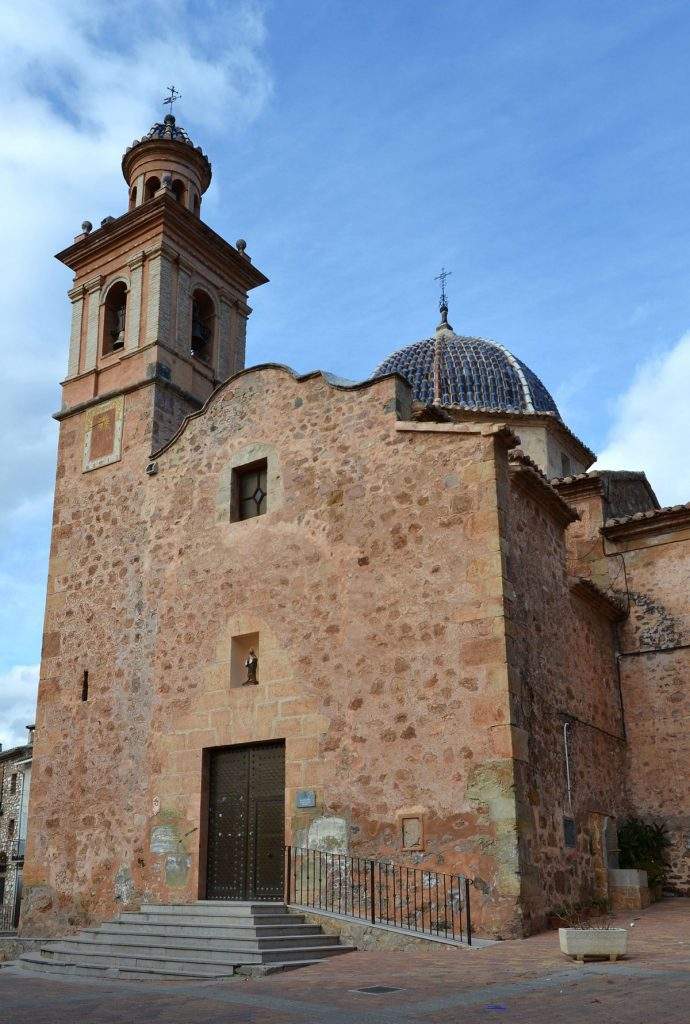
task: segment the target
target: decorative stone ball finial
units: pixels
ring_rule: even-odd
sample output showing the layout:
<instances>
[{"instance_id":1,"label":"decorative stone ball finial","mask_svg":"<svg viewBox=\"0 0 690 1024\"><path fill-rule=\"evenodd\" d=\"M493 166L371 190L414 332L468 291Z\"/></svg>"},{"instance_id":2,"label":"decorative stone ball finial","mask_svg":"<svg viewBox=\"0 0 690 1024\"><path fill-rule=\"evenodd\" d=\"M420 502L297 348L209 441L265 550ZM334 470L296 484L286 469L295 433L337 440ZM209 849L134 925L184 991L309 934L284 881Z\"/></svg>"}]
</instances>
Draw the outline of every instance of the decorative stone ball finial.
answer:
<instances>
[{"instance_id":1,"label":"decorative stone ball finial","mask_svg":"<svg viewBox=\"0 0 690 1024\"><path fill-rule=\"evenodd\" d=\"M101 220L101 227L102 227L114 221L115 219L112 215L108 215Z\"/></svg>"},{"instance_id":2,"label":"decorative stone ball finial","mask_svg":"<svg viewBox=\"0 0 690 1024\"><path fill-rule=\"evenodd\" d=\"M236 247L239 252L243 254L245 253L246 247L247 244L245 240L240 238L236 242Z\"/></svg>"},{"instance_id":3,"label":"decorative stone ball finial","mask_svg":"<svg viewBox=\"0 0 690 1024\"><path fill-rule=\"evenodd\" d=\"M93 227L92 223L86 219L81 225L82 232L88 235L92 231Z\"/></svg>"}]
</instances>

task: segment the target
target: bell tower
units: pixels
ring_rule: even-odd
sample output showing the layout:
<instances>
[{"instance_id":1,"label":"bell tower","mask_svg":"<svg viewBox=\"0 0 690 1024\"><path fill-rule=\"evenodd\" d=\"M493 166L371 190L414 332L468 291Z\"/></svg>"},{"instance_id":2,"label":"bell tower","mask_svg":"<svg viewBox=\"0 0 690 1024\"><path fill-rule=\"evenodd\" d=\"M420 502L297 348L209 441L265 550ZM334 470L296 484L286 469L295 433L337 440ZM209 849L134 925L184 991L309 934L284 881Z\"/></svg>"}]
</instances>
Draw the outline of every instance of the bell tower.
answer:
<instances>
[{"instance_id":1,"label":"bell tower","mask_svg":"<svg viewBox=\"0 0 690 1024\"><path fill-rule=\"evenodd\" d=\"M76 275L69 294L72 308L67 378L63 381L62 419L118 398L115 413L105 419L95 413L96 433L86 443L84 469L100 468L106 459L115 462L116 450L105 453L110 443L121 444L127 394L146 387L151 391L150 423L145 427L151 452L170 439L186 415L197 410L219 383L244 367L246 322L251 310L246 301L249 290L268 281L253 265L242 240L232 246L201 221L201 200L211 181L211 162L170 113L127 149L121 163L128 190L128 211L117 218L105 217L96 230L86 221L72 244L56 256Z\"/></svg>"}]
</instances>

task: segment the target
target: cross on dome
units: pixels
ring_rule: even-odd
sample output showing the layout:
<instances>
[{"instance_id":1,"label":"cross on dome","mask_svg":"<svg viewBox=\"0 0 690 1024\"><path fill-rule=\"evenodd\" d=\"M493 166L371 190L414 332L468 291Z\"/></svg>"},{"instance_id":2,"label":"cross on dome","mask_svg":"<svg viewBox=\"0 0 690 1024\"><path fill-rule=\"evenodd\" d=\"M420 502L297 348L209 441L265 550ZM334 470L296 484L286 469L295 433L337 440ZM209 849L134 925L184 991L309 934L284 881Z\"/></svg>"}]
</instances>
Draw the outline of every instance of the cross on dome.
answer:
<instances>
[{"instance_id":1,"label":"cross on dome","mask_svg":"<svg viewBox=\"0 0 690 1024\"><path fill-rule=\"evenodd\" d=\"M169 112L172 116L173 108L173 104L179 99L181 99L181 95L174 85L170 85L172 86L167 87L170 95L163 99L163 105L169 105Z\"/></svg>"}]
</instances>

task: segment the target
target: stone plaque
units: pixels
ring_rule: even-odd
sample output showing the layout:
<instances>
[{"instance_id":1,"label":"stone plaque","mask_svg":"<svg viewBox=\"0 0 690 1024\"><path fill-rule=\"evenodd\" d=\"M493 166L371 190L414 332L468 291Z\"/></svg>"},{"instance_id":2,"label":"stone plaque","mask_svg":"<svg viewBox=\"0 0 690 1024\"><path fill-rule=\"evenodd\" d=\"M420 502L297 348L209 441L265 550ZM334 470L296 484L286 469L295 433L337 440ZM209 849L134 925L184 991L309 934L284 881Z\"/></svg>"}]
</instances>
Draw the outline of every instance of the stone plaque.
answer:
<instances>
[{"instance_id":1,"label":"stone plaque","mask_svg":"<svg viewBox=\"0 0 690 1024\"><path fill-rule=\"evenodd\" d=\"M423 849L423 836L422 819L418 816L406 816L401 818L402 840L403 848L407 850L419 850Z\"/></svg>"},{"instance_id":2,"label":"stone plaque","mask_svg":"<svg viewBox=\"0 0 690 1024\"><path fill-rule=\"evenodd\" d=\"M316 807L316 793L312 790L298 790L296 798L296 806L300 809Z\"/></svg>"},{"instance_id":3,"label":"stone plaque","mask_svg":"<svg viewBox=\"0 0 690 1024\"><path fill-rule=\"evenodd\" d=\"M124 407L124 395L102 403L86 411L84 418L83 471L90 471L119 461L121 454Z\"/></svg>"},{"instance_id":4,"label":"stone plaque","mask_svg":"<svg viewBox=\"0 0 690 1024\"><path fill-rule=\"evenodd\" d=\"M339 853L347 854L348 844L348 826L345 819L332 816L316 818L310 825L308 831L307 846L311 849L316 849L324 852Z\"/></svg>"},{"instance_id":5,"label":"stone plaque","mask_svg":"<svg viewBox=\"0 0 690 1024\"><path fill-rule=\"evenodd\" d=\"M177 830L174 826L166 825L160 825L152 828L150 839L150 851L155 854L160 854L177 853L179 849L178 844L178 835Z\"/></svg>"}]
</instances>

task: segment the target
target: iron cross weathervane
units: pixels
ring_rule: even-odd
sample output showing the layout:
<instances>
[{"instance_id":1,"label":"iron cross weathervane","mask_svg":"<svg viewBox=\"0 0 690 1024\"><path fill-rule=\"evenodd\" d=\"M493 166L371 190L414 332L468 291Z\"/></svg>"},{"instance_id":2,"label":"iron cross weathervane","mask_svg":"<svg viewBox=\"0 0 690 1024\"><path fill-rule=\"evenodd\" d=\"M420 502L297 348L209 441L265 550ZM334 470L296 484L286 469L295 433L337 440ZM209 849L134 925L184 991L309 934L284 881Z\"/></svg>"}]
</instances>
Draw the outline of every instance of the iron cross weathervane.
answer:
<instances>
[{"instance_id":1,"label":"iron cross weathervane","mask_svg":"<svg viewBox=\"0 0 690 1024\"><path fill-rule=\"evenodd\" d=\"M170 95L163 100L164 105L169 105L170 109L170 113L172 114L174 102L180 99L181 95L176 89L174 85L167 87Z\"/></svg>"},{"instance_id":2,"label":"iron cross weathervane","mask_svg":"<svg viewBox=\"0 0 690 1024\"><path fill-rule=\"evenodd\" d=\"M441 292L439 306L440 309L447 309L447 303L446 284L447 278L452 275L452 271L447 272L443 266L441 272L435 279L435 280L440 282Z\"/></svg>"}]
</instances>

